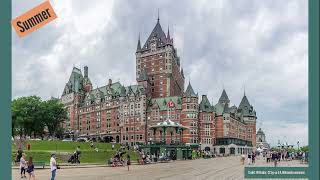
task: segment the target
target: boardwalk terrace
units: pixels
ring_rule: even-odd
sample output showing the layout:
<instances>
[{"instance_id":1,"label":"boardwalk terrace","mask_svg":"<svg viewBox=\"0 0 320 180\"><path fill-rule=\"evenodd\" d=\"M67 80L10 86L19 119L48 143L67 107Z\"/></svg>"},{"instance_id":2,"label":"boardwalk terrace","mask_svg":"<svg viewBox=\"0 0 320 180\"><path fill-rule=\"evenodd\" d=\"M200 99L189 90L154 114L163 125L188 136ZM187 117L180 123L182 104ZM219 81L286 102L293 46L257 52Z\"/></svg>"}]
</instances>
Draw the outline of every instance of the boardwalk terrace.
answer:
<instances>
[{"instance_id":1,"label":"boardwalk terrace","mask_svg":"<svg viewBox=\"0 0 320 180\"><path fill-rule=\"evenodd\" d=\"M93 89L89 74L89 70L86 65L83 71L74 67L63 91L61 98L69 113L69 121L65 123L65 128L76 136L84 136L93 139L100 139L108 142L112 141L129 145L144 144L150 141L164 137L166 142L176 141L176 138L171 139L171 137L180 137L180 134L174 131L170 132L153 132L150 127L169 119L173 122L177 122L188 129L183 132L183 138L178 140L184 143L195 143L200 145L202 149L209 150L218 154L221 152L238 154L238 151L234 151L229 148L243 148L244 141L247 149L255 148L256 138L256 113L253 107L245 94L239 106L231 106L227 93L224 88L217 104L211 104L206 95L199 96L194 90L190 82L185 86L184 72L180 65L181 61L177 50L174 45L174 38L171 37L169 29L165 34L158 19L155 26L142 47L139 36L135 52L136 58L136 77L137 85L125 86L118 82L113 82L110 78L104 86ZM225 138L233 139L221 145L220 140ZM219 148L228 148L224 152Z\"/></svg>"}]
</instances>

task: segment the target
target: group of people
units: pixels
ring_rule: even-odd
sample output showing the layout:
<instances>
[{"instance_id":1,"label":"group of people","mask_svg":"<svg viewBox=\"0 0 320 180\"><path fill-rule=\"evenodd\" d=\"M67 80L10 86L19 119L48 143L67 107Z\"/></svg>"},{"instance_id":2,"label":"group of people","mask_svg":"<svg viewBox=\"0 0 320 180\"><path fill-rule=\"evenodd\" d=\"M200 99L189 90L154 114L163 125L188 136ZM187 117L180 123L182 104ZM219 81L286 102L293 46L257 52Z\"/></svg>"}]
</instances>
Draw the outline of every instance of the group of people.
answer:
<instances>
[{"instance_id":1,"label":"group of people","mask_svg":"<svg viewBox=\"0 0 320 180\"><path fill-rule=\"evenodd\" d=\"M191 156L192 154L192 159L198 159L202 157L203 158L211 158L215 156L209 151L203 150L192 150Z\"/></svg>"},{"instance_id":2,"label":"group of people","mask_svg":"<svg viewBox=\"0 0 320 180\"><path fill-rule=\"evenodd\" d=\"M276 163L282 160L286 161L297 160L301 160L302 163L306 162L308 158L308 152L298 152L280 151L269 151L271 152L267 152L264 156L266 157L266 161L267 163L271 162L271 161L275 163L275 166L278 164Z\"/></svg>"},{"instance_id":3,"label":"group of people","mask_svg":"<svg viewBox=\"0 0 320 180\"><path fill-rule=\"evenodd\" d=\"M31 156L28 157L28 162L26 159L26 154L24 153L22 153L20 160L20 172L21 178L27 178L26 175L26 170L29 175L29 180L35 180L35 176L33 160ZM55 156L55 154L52 154L50 160L51 179L52 180L54 180L56 175L57 166Z\"/></svg>"},{"instance_id":4,"label":"group of people","mask_svg":"<svg viewBox=\"0 0 320 180\"><path fill-rule=\"evenodd\" d=\"M128 169L129 172L129 167L131 164L130 156L128 153L126 158L127 159L123 158L123 154L125 154L125 152L120 149L112 159L111 157L109 161L108 159L108 165L113 166L111 167L123 166L127 165Z\"/></svg>"},{"instance_id":5,"label":"group of people","mask_svg":"<svg viewBox=\"0 0 320 180\"><path fill-rule=\"evenodd\" d=\"M142 165L151 163L151 158L149 153L145 154L143 151L139 153L139 159L138 160L139 164L141 164Z\"/></svg>"},{"instance_id":6,"label":"group of people","mask_svg":"<svg viewBox=\"0 0 320 180\"><path fill-rule=\"evenodd\" d=\"M27 162L26 157L27 156L23 153L20 159L20 170L21 178L26 178L26 170L29 175L29 179L31 179L35 180L34 167L33 163L32 158L30 155Z\"/></svg>"},{"instance_id":7,"label":"group of people","mask_svg":"<svg viewBox=\"0 0 320 180\"><path fill-rule=\"evenodd\" d=\"M247 155L243 154L241 156L241 161L243 165L244 165L246 157L247 157L247 164L251 165L249 164L255 164L255 162L257 154L253 152L249 153Z\"/></svg>"}]
</instances>

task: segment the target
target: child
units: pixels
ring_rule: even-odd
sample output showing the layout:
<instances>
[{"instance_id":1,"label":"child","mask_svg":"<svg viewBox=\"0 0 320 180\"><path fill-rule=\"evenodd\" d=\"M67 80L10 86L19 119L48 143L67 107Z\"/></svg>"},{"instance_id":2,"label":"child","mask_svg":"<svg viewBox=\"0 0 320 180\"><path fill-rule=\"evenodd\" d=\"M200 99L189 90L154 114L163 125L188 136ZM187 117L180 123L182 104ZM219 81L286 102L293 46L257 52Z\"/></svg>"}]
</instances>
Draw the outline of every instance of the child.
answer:
<instances>
[{"instance_id":1,"label":"child","mask_svg":"<svg viewBox=\"0 0 320 180\"><path fill-rule=\"evenodd\" d=\"M32 157L29 157L28 166L27 171L29 175L29 179L31 180L31 179L35 180L34 167L32 159Z\"/></svg>"}]
</instances>

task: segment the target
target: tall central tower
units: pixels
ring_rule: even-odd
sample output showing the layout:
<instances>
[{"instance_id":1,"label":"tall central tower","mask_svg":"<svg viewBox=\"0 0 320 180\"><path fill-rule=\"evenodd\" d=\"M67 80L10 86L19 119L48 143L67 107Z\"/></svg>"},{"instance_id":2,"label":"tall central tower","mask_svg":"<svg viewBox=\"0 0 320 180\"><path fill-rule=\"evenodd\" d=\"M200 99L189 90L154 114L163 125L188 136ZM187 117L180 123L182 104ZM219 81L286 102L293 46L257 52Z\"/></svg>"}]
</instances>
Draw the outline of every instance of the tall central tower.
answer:
<instances>
[{"instance_id":1,"label":"tall central tower","mask_svg":"<svg viewBox=\"0 0 320 180\"><path fill-rule=\"evenodd\" d=\"M184 79L183 70L180 66L180 59L177 54L177 51L173 44L173 40L170 36L169 27L168 29L167 36L164 32L161 27L159 18L158 16L157 22L154 28L143 46L141 48L140 39L140 34L139 36L137 48L136 53L136 79L138 83L144 86L147 90L147 94L153 98L163 97L170 96L182 96L184 91Z\"/></svg>"}]
</instances>

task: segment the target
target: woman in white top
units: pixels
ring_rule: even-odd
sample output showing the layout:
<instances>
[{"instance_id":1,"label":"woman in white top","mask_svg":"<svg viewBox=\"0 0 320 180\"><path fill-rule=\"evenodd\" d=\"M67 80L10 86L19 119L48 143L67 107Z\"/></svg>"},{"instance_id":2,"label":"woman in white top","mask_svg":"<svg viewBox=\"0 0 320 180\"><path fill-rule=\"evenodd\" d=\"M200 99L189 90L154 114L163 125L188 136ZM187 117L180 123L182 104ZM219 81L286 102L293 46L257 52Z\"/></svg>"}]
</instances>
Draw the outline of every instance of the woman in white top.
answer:
<instances>
[{"instance_id":1,"label":"woman in white top","mask_svg":"<svg viewBox=\"0 0 320 180\"><path fill-rule=\"evenodd\" d=\"M25 171L26 171L25 167L26 168L27 163L25 159L26 158L25 155L24 153L20 159L20 170L21 178L26 178Z\"/></svg>"}]
</instances>

